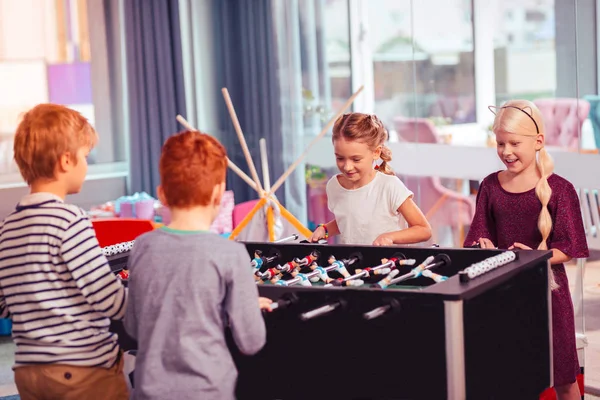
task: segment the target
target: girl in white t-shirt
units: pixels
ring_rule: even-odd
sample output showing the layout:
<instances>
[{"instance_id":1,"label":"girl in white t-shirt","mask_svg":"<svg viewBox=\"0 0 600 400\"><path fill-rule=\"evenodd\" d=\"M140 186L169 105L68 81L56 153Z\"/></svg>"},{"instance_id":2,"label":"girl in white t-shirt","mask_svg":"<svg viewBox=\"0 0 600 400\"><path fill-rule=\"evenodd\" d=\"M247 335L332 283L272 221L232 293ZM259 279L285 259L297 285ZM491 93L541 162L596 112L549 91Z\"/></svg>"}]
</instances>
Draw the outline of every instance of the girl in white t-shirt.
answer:
<instances>
[{"instance_id":1,"label":"girl in white t-shirt","mask_svg":"<svg viewBox=\"0 0 600 400\"><path fill-rule=\"evenodd\" d=\"M312 242L340 234L342 244L353 244L383 246L397 244L412 244L427 241L431 236L431 227L421 211L412 199L413 194L394 173L387 163L391 160L391 150L383 144L387 141L388 134L380 120L374 115L358 113L351 113L341 116L335 123L333 129L333 144L338 167L341 173L331 178L326 187L329 208L336 218L325 224L320 224L311 237ZM403 217L409 228L402 229L401 223Z\"/></svg>"}]
</instances>

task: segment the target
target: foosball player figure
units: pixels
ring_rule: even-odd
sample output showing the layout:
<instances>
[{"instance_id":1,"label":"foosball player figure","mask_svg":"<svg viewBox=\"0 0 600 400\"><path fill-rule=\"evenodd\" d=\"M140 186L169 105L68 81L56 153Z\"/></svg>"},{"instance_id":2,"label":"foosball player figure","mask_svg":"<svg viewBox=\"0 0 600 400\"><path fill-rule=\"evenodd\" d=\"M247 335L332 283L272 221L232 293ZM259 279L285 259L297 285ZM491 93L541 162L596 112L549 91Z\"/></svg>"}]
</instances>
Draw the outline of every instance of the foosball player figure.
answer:
<instances>
[{"instance_id":1,"label":"foosball player figure","mask_svg":"<svg viewBox=\"0 0 600 400\"><path fill-rule=\"evenodd\" d=\"M255 274L256 275L263 281L267 281L268 280L273 284L277 282L281 277L281 272L276 268L270 268L264 272L257 271Z\"/></svg>"},{"instance_id":2,"label":"foosball player figure","mask_svg":"<svg viewBox=\"0 0 600 400\"><path fill-rule=\"evenodd\" d=\"M348 261L349 260L336 260L335 256L331 255L328 260L328 263L333 266L337 266L335 270L339 273L345 278L349 277L351 275L350 274L347 269Z\"/></svg>"},{"instance_id":3,"label":"foosball player figure","mask_svg":"<svg viewBox=\"0 0 600 400\"><path fill-rule=\"evenodd\" d=\"M254 253L254 257L251 262L251 266L255 269L259 270L262 266L264 261L263 262L262 254L263 254L261 250L256 250Z\"/></svg>"},{"instance_id":4,"label":"foosball player figure","mask_svg":"<svg viewBox=\"0 0 600 400\"><path fill-rule=\"evenodd\" d=\"M299 258L295 258L294 261L299 267L302 267L307 266L318 260L320 256L320 252L317 250L313 250L309 255L301 259Z\"/></svg>"},{"instance_id":5,"label":"foosball player figure","mask_svg":"<svg viewBox=\"0 0 600 400\"><path fill-rule=\"evenodd\" d=\"M288 262L283 265L278 265L277 264L276 269L282 273L288 273L295 277L299 271L299 265L295 260L291 260L293 261Z\"/></svg>"},{"instance_id":6,"label":"foosball player figure","mask_svg":"<svg viewBox=\"0 0 600 400\"><path fill-rule=\"evenodd\" d=\"M316 261L315 261L308 267L313 271L318 271L319 275L311 277L310 280L311 282L315 283L321 280L326 283L330 283L333 279L329 277L327 271L323 267L318 265Z\"/></svg>"},{"instance_id":7,"label":"foosball player figure","mask_svg":"<svg viewBox=\"0 0 600 400\"><path fill-rule=\"evenodd\" d=\"M251 262L251 265L254 271L255 279L255 280L259 281L260 279L258 275L256 273L260 271L261 267L263 266L264 260L262 256L263 254L261 250L256 250L254 253L254 257Z\"/></svg>"}]
</instances>

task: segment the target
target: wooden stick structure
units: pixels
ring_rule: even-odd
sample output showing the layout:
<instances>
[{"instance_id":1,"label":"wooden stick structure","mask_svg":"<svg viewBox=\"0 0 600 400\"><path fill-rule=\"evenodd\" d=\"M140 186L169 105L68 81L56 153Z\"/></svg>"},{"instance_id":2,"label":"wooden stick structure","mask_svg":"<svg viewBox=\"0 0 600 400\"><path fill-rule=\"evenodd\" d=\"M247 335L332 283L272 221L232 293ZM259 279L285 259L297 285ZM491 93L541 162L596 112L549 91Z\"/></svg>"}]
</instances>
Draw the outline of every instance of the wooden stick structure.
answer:
<instances>
[{"instance_id":1,"label":"wooden stick structure","mask_svg":"<svg viewBox=\"0 0 600 400\"><path fill-rule=\"evenodd\" d=\"M234 240L248 224L254 217L259 210L266 205L267 199L268 198L264 197L259 200L255 206L238 225L232 232L229 237L230 240Z\"/></svg>"},{"instance_id":2,"label":"wooden stick structure","mask_svg":"<svg viewBox=\"0 0 600 400\"><path fill-rule=\"evenodd\" d=\"M308 153L314 144L324 137L336 120L349 108L356 98L362 91L365 86L361 86L346 102L334 117L332 117L318 135L309 145L301 155L297 159L282 175L270 189L270 191L260 194L261 199L244 219L239 224L229 237L232 240L234 240L254 216L258 210L266 204L262 200L269 198L276 202L280 210L282 216L291 224L304 236L308 239L312 236L312 232L308 229L299 221L274 198L273 195L300 163ZM267 209L267 225L269 225L269 212ZM236 114L233 110L232 117ZM227 89L223 89L225 94ZM238 134L240 136L241 128ZM234 126L237 124L234 121Z\"/></svg>"},{"instance_id":3,"label":"wooden stick structure","mask_svg":"<svg viewBox=\"0 0 600 400\"><path fill-rule=\"evenodd\" d=\"M270 192L271 188L270 181L270 175L269 171L267 151L266 145L266 141L263 137L259 141L260 150L261 158L261 165L263 176L263 180L264 188L266 192Z\"/></svg>"},{"instance_id":4,"label":"wooden stick structure","mask_svg":"<svg viewBox=\"0 0 600 400\"><path fill-rule=\"evenodd\" d=\"M268 234L269 242L274 242L276 238L275 235L275 230L274 211L272 207L273 206L268 206L266 211L266 215Z\"/></svg>"},{"instance_id":5,"label":"wooden stick structure","mask_svg":"<svg viewBox=\"0 0 600 400\"><path fill-rule=\"evenodd\" d=\"M259 189L262 193L262 188L255 166L250 153L236 113L231 99L228 92L227 88L222 88L222 92L226 104L237 135L239 140L250 171L252 177L256 185Z\"/></svg>"},{"instance_id":6,"label":"wooden stick structure","mask_svg":"<svg viewBox=\"0 0 600 400\"><path fill-rule=\"evenodd\" d=\"M309 152L312 146L326 135L329 130L333 125L338 118L349 108L356 98L363 90L364 86L361 86L346 102L337 114L332 118L329 121L321 131L317 137L315 137L305 150L297 159L282 175L275 183L272 187L268 194L269 196L275 193L278 188L282 185L289 176L296 168L304 158Z\"/></svg>"},{"instance_id":7,"label":"wooden stick structure","mask_svg":"<svg viewBox=\"0 0 600 400\"><path fill-rule=\"evenodd\" d=\"M266 141L264 137L259 140L260 153L261 157L261 166L263 177L263 182L265 191L268 192L270 191L270 177L269 172L267 151L266 146ZM275 231L275 225L274 212L273 207L269 204L266 211L266 217L268 233L268 237L270 242L274 242L276 238Z\"/></svg>"},{"instance_id":8,"label":"wooden stick structure","mask_svg":"<svg viewBox=\"0 0 600 400\"><path fill-rule=\"evenodd\" d=\"M308 154L312 146L326 135L335 122L351 105L363 89L362 85L346 102L340 110L324 127L319 134L296 160L271 187L268 166L266 143L264 138L260 140L261 158L265 188L262 187L249 151L234 108L227 89L223 87L222 92L232 120L237 135L239 139L252 176L252 179L227 158L228 166L257 192L260 198L258 202L233 231L229 237L230 240L235 240L239 234L243 231L261 208L268 206L266 212L267 226L269 241L275 241L274 212L271 203L278 207L282 218L286 219L301 234L308 239L312 236L312 232L306 227L276 200L274 194ZM195 130L182 116L178 114L177 119L186 129Z\"/></svg>"}]
</instances>

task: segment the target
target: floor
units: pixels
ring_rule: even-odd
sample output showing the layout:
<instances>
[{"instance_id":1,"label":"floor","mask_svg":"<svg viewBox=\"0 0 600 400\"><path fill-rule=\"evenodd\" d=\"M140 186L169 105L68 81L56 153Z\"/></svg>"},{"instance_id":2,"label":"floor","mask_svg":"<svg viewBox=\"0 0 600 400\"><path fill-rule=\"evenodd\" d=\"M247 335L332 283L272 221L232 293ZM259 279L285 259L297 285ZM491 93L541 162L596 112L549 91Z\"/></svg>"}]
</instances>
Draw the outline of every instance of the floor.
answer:
<instances>
[{"instance_id":1,"label":"floor","mask_svg":"<svg viewBox=\"0 0 600 400\"><path fill-rule=\"evenodd\" d=\"M576 264L567 265L571 289L574 294L574 301L576 310L576 319L585 314L585 323L584 330L588 343L585 353L585 370L586 400L600 400L600 253L592 255L585 266L583 285L583 307L577 307L577 283L576 275L579 268ZM0 397L18 394L14 384L13 373L11 368L13 364L15 347L10 337L0 337ZM581 332L581 318L575 322Z\"/></svg>"},{"instance_id":2,"label":"floor","mask_svg":"<svg viewBox=\"0 0 600 400\"><path fill-rule=\"evenodd\" d=\"M15 347L10 337L2 336L4 337L0 337L0 396L7 396L17 394L16 386L14 384L14 377L12 369L12 366L14 362L14 357Z\"/></svg>"},{"instance_id":3,"label":"floor","mask_svg":"<svg viewBox=\"0 0 600 400\"><path fill-rule=\"evenodd\" d=\"M576 319L582 315L585 315L585 323L584 330L588 343L585 352L585 379L586 391L600 397L600 256L594 253L591 258L597 261L588 261L585 267L583 285L583 309L576 309ZM575 275L577 271L577 267L573 265L567 266L572 293L576 292L576 282ZM582 328L578 326L578 331ZM575 300L578 297L574 295Z\"/></svg>"}]
</instances>

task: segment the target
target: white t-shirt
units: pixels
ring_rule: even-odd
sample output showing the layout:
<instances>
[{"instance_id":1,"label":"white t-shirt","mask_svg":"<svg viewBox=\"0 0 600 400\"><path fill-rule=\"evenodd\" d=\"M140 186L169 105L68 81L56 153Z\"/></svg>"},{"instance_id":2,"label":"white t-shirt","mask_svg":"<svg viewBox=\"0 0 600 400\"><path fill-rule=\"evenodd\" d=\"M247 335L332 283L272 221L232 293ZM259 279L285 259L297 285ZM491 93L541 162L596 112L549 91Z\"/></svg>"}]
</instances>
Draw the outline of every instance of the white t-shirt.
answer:
<instances>
[{"instance_id":1,"label":"white t-shirt","mask_svg":"<svg viewBox=\"0 0 600 400\"><path fill-rule=\"evenodd\" d=\"M397 176L378 172L370 183L360 188L352 190L343 188L339 182L337 175L329 180L326 187L329 210L334 214L340 233L341 243L348 244L371 245L378 236L384 233L401 230L407 226L404 219L396 210L413 194Z\"/></svg>"}]
</instances>

